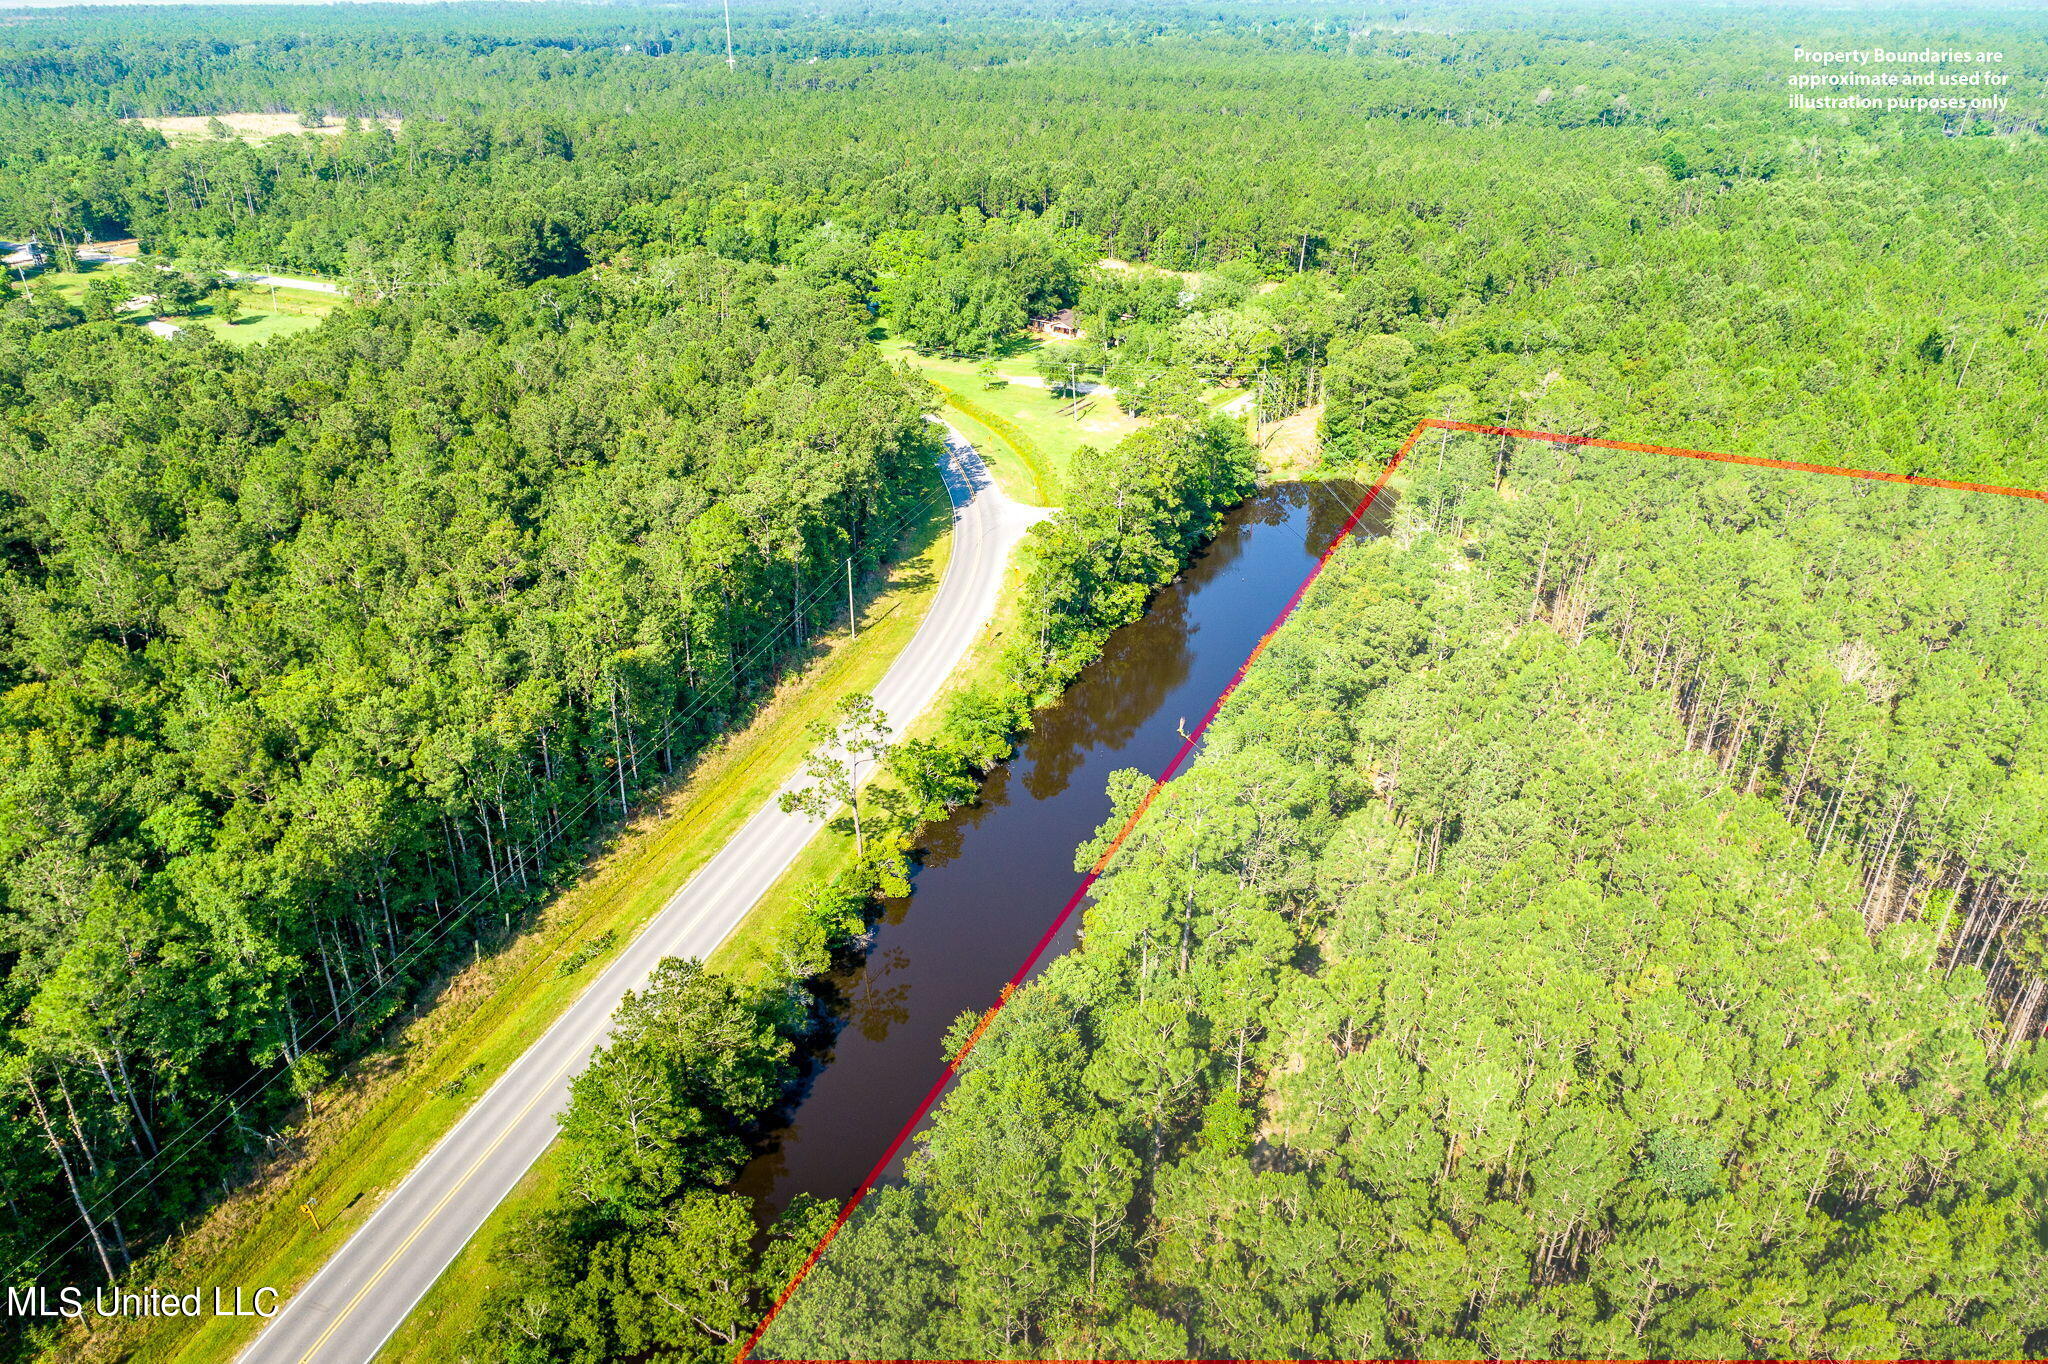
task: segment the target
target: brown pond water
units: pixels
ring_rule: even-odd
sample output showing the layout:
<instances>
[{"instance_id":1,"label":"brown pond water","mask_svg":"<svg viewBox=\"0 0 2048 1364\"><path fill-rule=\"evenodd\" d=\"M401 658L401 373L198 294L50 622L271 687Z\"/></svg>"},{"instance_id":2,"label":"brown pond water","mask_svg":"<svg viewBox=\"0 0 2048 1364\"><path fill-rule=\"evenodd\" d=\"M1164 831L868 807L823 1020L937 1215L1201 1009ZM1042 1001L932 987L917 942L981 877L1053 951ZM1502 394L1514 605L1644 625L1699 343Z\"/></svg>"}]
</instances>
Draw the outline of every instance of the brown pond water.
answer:
<instances>
[{"instance_id":1,"label":"brown pond water","mask_svg":"<svg viewBox=\"0 0 2048 1364\"><path fill-rule=\"evenodd\" d=\"M1156 776L1181 744L1180 726L1196 724L1298 587L1365 490L1361 485L1278 484L1235 510L1182 576L1159 593L1143 619L1112 634L1102 653L1056 703L1040 710L1014 756L987 776L977 801L921 832L909 896L886 902L865 956L829 980L826 998L838 1030L814 1055L800 1091L736 1185L766 1217L802 1192L839 1202L854 1193L943 1068L942 1037L956 1016L989 1007L1079 884L1074 851L1109 815L1109 774L1130 766ZM1077 913L1045 955L1048 961L1073 945ZM1357 534L1376 533L1392 499L1383 496Z\"/></svg>"}]
</instances>

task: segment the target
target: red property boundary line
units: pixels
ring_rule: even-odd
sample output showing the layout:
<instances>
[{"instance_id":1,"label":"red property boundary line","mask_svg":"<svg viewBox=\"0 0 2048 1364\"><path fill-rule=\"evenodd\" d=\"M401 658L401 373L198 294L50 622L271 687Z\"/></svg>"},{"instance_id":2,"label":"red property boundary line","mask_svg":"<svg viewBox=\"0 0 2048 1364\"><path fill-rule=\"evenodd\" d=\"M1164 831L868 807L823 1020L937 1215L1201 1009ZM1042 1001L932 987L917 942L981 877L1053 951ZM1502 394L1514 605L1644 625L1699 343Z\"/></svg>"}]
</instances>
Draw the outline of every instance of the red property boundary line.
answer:
<instances>
[{"instance_id":1,"label":"red property boundary line","mask_svg":"<svg viewBox=\"0 0 2048 1364\"><path fill-rule=\"evenodd\" d=\"M1435 429L1683 458L2048 501L2048 492L1889 472L1579 436L1425 417L1418 421L1276 617L1101 854L965 1042L947 1064L873 1168L739 1351L735 1364L748 1364L763 1335L953 1080L968 1055L1031 972L1160 793L1194 751L1213 720L1374 503L1425 432Z\"/></svg>"}]
</instances>

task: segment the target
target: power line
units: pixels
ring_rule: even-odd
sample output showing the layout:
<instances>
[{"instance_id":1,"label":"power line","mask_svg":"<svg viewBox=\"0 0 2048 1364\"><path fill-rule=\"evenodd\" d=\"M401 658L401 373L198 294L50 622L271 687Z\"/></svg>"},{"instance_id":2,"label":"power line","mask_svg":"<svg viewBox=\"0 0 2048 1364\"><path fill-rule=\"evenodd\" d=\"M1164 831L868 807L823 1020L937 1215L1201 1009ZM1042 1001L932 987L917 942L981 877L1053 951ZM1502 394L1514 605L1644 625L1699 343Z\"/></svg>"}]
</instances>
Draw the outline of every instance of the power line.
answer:
<instances>
[{"instance_id":1,"label":"power line","mask_svg":"<svg viewBox=\"0 0 2048 1364\"><path fill-rule=\"evenodd\" d=\"M237 1102L253 1099L290 1074L289 1068L275 1072L246 1094L238 1092L257 1079L260 1072L250 1074L232 1092L217 1099L209 1113L191 1123L117 1181L109 1193L117 1191L167 1154L169 1145L187 1139L201 1121L219 1111L223 1103L233 1108ZM390 970L392 975L436 945L486 902L487 895L503 889L495 880L491 887L480 886L457 904L454 916L444 921L432 934L412 944L393 957ZM673 733L677 725L701 712L711 698L705 697L696 707L676 713L646 745L630 744L627 752L636 762L644 753L650 757ZM580 801L571 807L564 818L564 827L590 809L597 801L610 799L609 788L601 781ZM797 621L779 622L741 661L751 664L786 631L794 631ZM359 1004L383 990L381 984L373 991L367 983L342 993L335 1009L346 1003L351 1014L357 1013ZM911 505L889 528L892 533L899 533L913 515L937 499L929 494ZM159 1171L114 1206L111 1213L118 1213L166 1173L167 1169ZM337 1019L332 1025L321 1025L325 1030L315 1034L314 1048L347 1027ZM825 589L821 584L799 598L799 609L813 605ZM16 1265L18 1271L55 1242L61 1230ZM202 1140L220 1131L237 1113L233 1112L197 1135ZM543 834L533 846L543 849L561 840L559 835ZM67 1256L90 1238L90 1230L63 1250Z\"/></svg>"},{"instance_id":2,"label":"power line","mask_svg":"<svg viewBox=\"0 0 2048 1364\"><path fill-rule=\"evenodd\" d=\"M239 1115L239 1105L256 1099L292 1073L288 1066L255 1083L264 1072L255 1071L213 1102L210 1110L161 1143L101 1195L100 1202L125 1188L154 1165L161 1167L102 1214L110 1218L126 1208L176 1166L164 1163L178 1145L182 1155L217 1133ZM454 912L429 934L408 945L392 958L386 975L394 977L440 943L504 887L494 879L493 885L480 885L456 904ZM353 1016L362 1004L388 987L367 981L337 996L333 1022L316 1025L311 1045L297 1048L301 1054L347 1030L338 1016L344 1004ZM701 714L713 698L706 696L670 717L654 736L626 748L633 760L656 753L682 723ZM942 498L952 501L942 479L940 488L908 504L882 534L890 542ZM560 818L564 832L597 802L611 798L607 782L602 779ZM782 619L737 662L748 666L800 623L795 619ZM7 1276L10 1282L41 1257L66 1231L61 1228L16 1263ZM829 574L796 599L800 615L826 592L836 592L838 585ZM70 1256L93 1236L90 1227L59 1252L59 1259ZM538 851L562 841L565 834L542 833L532 846ZM201 1131L197 1126L225 1108L229 1111Z\"/></svg>"}]
</instances>

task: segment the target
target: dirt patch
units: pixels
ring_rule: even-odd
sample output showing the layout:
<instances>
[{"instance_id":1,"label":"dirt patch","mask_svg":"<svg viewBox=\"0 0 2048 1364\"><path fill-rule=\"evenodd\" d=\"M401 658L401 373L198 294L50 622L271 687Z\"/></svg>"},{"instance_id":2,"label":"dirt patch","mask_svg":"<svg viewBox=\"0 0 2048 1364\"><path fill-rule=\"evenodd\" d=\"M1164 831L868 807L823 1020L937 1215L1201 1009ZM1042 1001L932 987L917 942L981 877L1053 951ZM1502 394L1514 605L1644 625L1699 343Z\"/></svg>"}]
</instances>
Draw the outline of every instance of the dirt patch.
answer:
<instances>
[{"instance_id":1,"label":"dirt patch","mask_svg":"<svg viewBox=\"0 0 2048 1364\"><path fill-rule=\"evenodd\" d=\"M122 120L157 130L169 138L204 138L212 136L211 124L216 120L227 127L232 135L249 142L261 142L278 136L308 134L326 137L339 137L346 129L346 119L328 119L319 127L303 127L298 114L290 112L275 113L228 113L216 115L144 117ZM402 119L391 117L358 120L363 127L380 126L395 133L402 127Z\"/></svg>"},{"instance_id":2,"label":"dirt patch","mask_svg":"<svg viewBox=\"0 0 2048 1364\"><path fill-rule=\"evenodd\" d=\"M1322 404L1315 404L1279 421L1261 424L1257 441L1265 467L1273 475L1305 474L1315 466L1321 451L1319 428L1324 409Z\"/></svg>"},{"instance_id":3,"label":"dirt patch","mask_svg":"<svg viewBox=\"0 0 2048 1364\"><path fill-rule=\"evenodd\" d=\"M1102 268L1115 271L1131 271L1169 275L1179 278L1191 289L1199 290L1205 282L1205 276L1198 272L1169 270L1147 263L1134 263L1116 258L1103 258L1097 264Z\"/></svg>"}]
</instances>

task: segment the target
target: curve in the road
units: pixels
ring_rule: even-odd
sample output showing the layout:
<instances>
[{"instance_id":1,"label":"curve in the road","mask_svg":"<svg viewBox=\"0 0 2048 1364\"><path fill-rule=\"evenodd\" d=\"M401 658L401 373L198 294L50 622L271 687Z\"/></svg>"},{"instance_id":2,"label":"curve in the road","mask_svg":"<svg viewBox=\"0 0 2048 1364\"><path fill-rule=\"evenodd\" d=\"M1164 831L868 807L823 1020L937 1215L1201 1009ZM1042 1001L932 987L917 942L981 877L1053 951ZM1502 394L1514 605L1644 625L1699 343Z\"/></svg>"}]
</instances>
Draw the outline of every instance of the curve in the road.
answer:
<instances>
[{"instance_id":1,"label":"curve in the road","mask_svg":"<svg viewBox=\"0 0 2048 1364\"><path fill-rule=\"evenodd\" d=\"M813 817L782 812L772 797L667 903L645 930L504 1074L272 1320L241 1357L245 1364L367 1364L463 1246L553 1140L570 1083L605 1037L613 1011L626 993L641 987L664 957L709 957L823 825ZM929 705L996 610L1010 554L1043 510L1027 508L1002 495L976 451L948 426L943 474L954 505L952 547L943 579L923 623L875 689L874 699L898 735Z\"/></svg>"}]
</instances>

